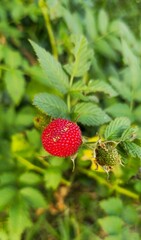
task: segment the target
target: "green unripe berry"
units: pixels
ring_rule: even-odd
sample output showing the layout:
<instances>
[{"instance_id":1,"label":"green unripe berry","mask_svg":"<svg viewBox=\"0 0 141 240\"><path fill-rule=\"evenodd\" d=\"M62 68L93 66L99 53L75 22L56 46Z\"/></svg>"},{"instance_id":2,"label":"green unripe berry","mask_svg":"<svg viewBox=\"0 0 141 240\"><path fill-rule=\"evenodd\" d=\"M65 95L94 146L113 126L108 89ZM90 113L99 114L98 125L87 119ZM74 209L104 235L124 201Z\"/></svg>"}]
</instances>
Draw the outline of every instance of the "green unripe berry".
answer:
<instances>
[{"instance_id":1,"label":"green unripe berry","mask_svg":"<svg viewBox=\"0 0 141 240\"><path fill-rule=\"evenodd\" d=\"M104 143L100 145L96 148L96 159L98 164L102 166L107 166L111 167L121 163L121 157L118 152L117 148L114 146L116 145L111 142L106 142L108 143Z\"/></svg>"}]
</instances>

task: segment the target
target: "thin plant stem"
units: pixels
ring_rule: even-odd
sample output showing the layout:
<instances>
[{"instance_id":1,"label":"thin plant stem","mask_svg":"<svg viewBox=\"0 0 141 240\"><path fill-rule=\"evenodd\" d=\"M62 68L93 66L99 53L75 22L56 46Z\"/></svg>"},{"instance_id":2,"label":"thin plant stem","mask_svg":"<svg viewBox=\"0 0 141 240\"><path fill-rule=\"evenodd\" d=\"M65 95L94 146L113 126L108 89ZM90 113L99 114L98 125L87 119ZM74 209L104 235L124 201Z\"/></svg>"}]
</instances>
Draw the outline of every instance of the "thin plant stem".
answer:
<instances>
[{"instance_id":1,"label":"thin plant stem","mask_svg":"<svg viewBox=\"0 0 141 240\"><path fill-rule=\"evenodd\" d=\"M52 49L53 56L57 59L58 59L58 54L56 44L57 46L53 31L49 15L49 11L47 3L47 0L46 2L43 0L39 0L39 6L42 12L45 22L46 28L48 32L49 37Z\"/></svg>"},{"instance_id":2,"label":"thin plant stem","mask_svg":"<svg viewBox=\"0 0 141 240\"><path fill-rule=\"evenodd\" d=\"M128 197L130 197L137 200L139 199L139 196L135 193L134 193L129 190L125 189L118 185L113 185L111 184L107 181L101 177L96 174L96 173L86 169L80 168L79 167L79 171L89 177L96 180L97 181L101 184L102 184L108 187L110 190L115 191L119 193Z\"/></svg>"}]
</instances>

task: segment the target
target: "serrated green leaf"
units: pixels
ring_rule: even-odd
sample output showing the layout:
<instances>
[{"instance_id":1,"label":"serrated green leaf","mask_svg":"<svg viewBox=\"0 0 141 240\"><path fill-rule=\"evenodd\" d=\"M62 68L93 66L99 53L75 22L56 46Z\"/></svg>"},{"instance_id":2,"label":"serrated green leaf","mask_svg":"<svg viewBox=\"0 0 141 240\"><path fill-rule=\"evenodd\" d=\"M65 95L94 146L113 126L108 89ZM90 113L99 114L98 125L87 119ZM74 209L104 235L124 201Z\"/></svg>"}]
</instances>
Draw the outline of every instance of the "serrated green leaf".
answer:
<instances>
[{"instance_id":1,"label":"serrated green leaf","mask_svg":"<svg viewBox=\"0 0 141 240\"><path fill-rule=\"evenodd\" d=\"M103 200L100 202L100 206L107 214L114 215L120 215L123 209L123 204L121 200L117 198L116 198L112 197L114 198L110 198L107 200Z\"/></svg>"},{"instance_id":2,"label":"serrated green leaf","mask_svg":"<svg viewBox=\"0 0 141 240\"><path fill-rule=\"evenodd\" d=\"M91 80L88 85L88 88L90 92L102 92L109 95L110 97L114 97L118 95L116 91L107 83L103 81L99 80Z\"/></svg>"},{"instance_id":3,"label":"serrated green leaf","mask_svg":"<svg viewBox=\"0 0 141 240\"><path fill-rule=\"evenodd\" d=\"M13 187L4 187L0 189L0 197L1 195L0 200L0 210L1 210L11 202L14 197L16 193L16 189Z\"/></svg>"},{"instance_id":4,"label":"serrated green leaf","mask_svg":"<svg viewBox=\"0 0 141 240\"><path fill-rule=\"evenodd\" d=\"M10 71L6 71L4 76L4 80L6 85L6 88L11 98L16 105L18 105L20 102L24 94L25 90L25 81L23 75L21 71L16 69L14 69Z\"/></svg>"},{"instance_id":5,"label":"serrated green leaf","mask_svg":"<svg viewBox=\"0 0 141 240\"><path fill-rule=\"evenodd\" d=\"M130 120L128 118L124 117L120 117L118 118L117 118L109 123L109 124L106 128L104 134L105 139L110 140L116 140L120 138L122 134L125 129L129 128L130 124Z\"/></svg>"},{"instance_id":6,"label":"serrated green leaf","mask_svg":"<svg viewBox=\"0 0 141 240\"><path fill-rule=\"evenodd\" d=\"M85 125L92 126L98 126L109 121L110 121L110 117L100 108L96 105L92 103L80 103L76 105L74 109L74 115L75 113L78 117L78 122L79 122Z\"/></svg>"},{"instance_id":7,"label":"serrated green leaf","mask_svg":"<svg viewBox=\"0 0 141 240\"><path fill-rule=\"evenodd\" d=\"M101 34L105 34L107 31L109 20L108 15L104 9L100 9L98 16L98 27L99 31Z\"/></svg>"},{"instance_id":8,"label":"serrated green leaf","mask_svg":"<svg viewBox=\"0 0 141 240\"><path fill-rule=\"evenodd\" d=\"M63 100L59 97L52 94L46 93L40 93L34 97L33 104L41 111L46 114L51 116L55 118L60 118L58 117L66 118L68 115L68 111L67 106Z\"/></svg>"},{"instance_id":9,"label":"serrated green leaf","mask_svg":"<svg viewBox=\"0 0 141 240\"><path fill-rule=\"evenodd\" d=\"M123 222L121 218L114 216L109 216L105 217L101 219L99 219L99 222L102 228L103 228L106 233L111 234L119 234L117 233L121 232L123 224Z\"/></svg>"},{"instance_id":10,"label":"serrated green leaf","mask_svg":"<svg viewBox=\"0 0 141 240\"><path fill-rule=\"evenodd\" d=\"M122 145L125 151L131 156L135 158L140 158L141 160L141 147L134 143L133 142L125 141L126 142L122 142Z\"/></svg>"},{"instance_id":11,"label":"serrated green leaf","mask_svg":"<svg viewBox=\"0 0 141 240\"><path fill-rule=\"evenodd\" d=\"M82 37L74 36L72 39L72 41L74 44L75 45L73 50L72 52L74 56L74 62L69 64L65 65L65 68L70 75L74 77L80 77L84 75L89 69L90 68L91 60L93 56L93 52L92 50L88 48L88 43L85 37L81 36Z\"/></svg>"},{"instance_id":12,"label":"serrated green leaf","mask_svg":"<svg viewBox=\"0 0 141 240\"><path fill-rule=\"evenodd\" d=\"M130 140L136 136L138 128L136 127L130 127L128 128L123 132L121 136L120 141L123 141Z\"/></svg>"},{"instance_id":13,"label":"serrated green leaf","mask_svg":"<svg viewBox=\"0 0 141 240\"><path fill-rule=\"evenodd\" d=\"M30 187L24 187L26 188L22 188L20 191L21 195L24 196L28 203L34 208L45 207L45 208L47 207L47 203L42 193L38 190L34 188Z\"/></svg>"},{"instance_id":14,"label":"serrated green leaf","mask_svg":"<svg viewBox=\"0 0 141 240\"><path fill-rule=\"evenodd\" d=\"M34 49L39 60L41 66L44 71L47 75L46 82L49 84L47 85L58 90L62 93L66 93L68 91L69 85L68 78L64 71L63 70L61 65L51 54L41 47L39 46L34 42L30 40L30 42Z\"/></svg>"},{"instance_id":15,"label":"serrated green leaf","mask_svg":"<svg viewBox=\"0 0 141 240\"><path fill-rule=\"evenodd\" d=\"M123 99L128 100L126 101L131 102L132 96L132 94L129 87L126 83L122 81L122 83L120 80L113 77L112 76L109 80L111 84Z\"/></svg>"},{"instance_id":16,"label":"serrated green leaf","mask_svg":"<svg viewBox=\"0 0 141 240\"><path fill-rule=\"evenodd\" d=\"M22 199L17 199L11 207L9 211L8 225L9 233L9 239L12 240L17 240L21 239L21 236L24 230L29 227L31 226L31 221L29 215L29 213L27 207L25 203Z\"/></svg>"}]
</instances>

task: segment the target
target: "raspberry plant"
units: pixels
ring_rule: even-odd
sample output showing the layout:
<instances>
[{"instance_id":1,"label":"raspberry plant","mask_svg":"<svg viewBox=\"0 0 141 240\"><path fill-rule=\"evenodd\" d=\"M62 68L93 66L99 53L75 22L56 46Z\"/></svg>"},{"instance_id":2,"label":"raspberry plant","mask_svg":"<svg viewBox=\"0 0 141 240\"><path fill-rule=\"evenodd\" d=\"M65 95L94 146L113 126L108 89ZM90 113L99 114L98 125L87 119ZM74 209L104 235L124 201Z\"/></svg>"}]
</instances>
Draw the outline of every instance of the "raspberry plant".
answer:
<instances>
[{"instance_id":1,"label":"raspberry plant","mask_svg":"<svg viewBox=\"0 0 141 240\"><path fill-rule=\"evenodd\" d=\"M0 240L34 240L39 239L43 240L82 239L126 240L133 239L140 240L140 211L141 176L140 163L141 153L140 149L141 123L141 95L140 28L139 24L140 12L140 1L124 1L121 6L120 1L107 1L55 0L23 1L16 0L10 1L1 0L0 17L0 91L0 197ZM72 173L72 165L69 160L72 156L65 157L55 156L44 150L41 141L42 132L47 129L50 123L59 119L65 122L69 121L81 129L82 142L79 148L75 149L76 165L75 171ZM27 39L31 39L39 44L33 42L33 46L38 57L43 71L36 62L36 58ZM58 136L64 142L65 137L62 130L55 137L53 143L58 143ZM103 168L107 171L111 170L108 182ZM69 151L74 148L73 142L69 139ZM32 104L32 99L38 110Z\"/></svg>"},{"instance_id":2,"label":"raspberry plant","mask_svg":"<svg viewBox=\"0 0 141 240\"><path fill-rule=\"evenodd\" d=\"M109 84L101 80L87 79L86 74L90 69L91 63L95 57L92 49L91 49L87 40L84 36L72 36L72 50L71 52L73 57L69 63L63 65L49 53L32 41L30 41L35 51L41 66L46 76L46 83L50 89L56 89L56 94L46 92L37 94L34 98L33 103L42 113L55 119L51 124L44 129L42 136L42 142L45 149L54 156L66 157L76 153L80 144L81 140L79 139L77 144L72 151L70 146L75 142L74 133L76 131L70 128L70 132L64 132L61 137L57 125L54 125L54 129L51 133L51 125L52 125L60 121L64 122L70 120L76 122L82 126L87 126L95 128L99 131L101 125L109 123L102 132L101 137L105 138L101 143L101 145L96 143L91 143L91 148L96 159L96 163L104 167L107 171L111 170L113 165L121 164L128 155L141 159L141 151L140 142L137 138L137 126L132 126L129 119L125 117L119 117L112 120L110 116L99 106L96 93L108 94L110 98L118 96L118 94ZM67 154L65 148L61 151L61 147L67 139L69 133L69 138L68 150ZM84 145L87 146L87 142L84 135ZM53 140L56 135L58 139Z\"/></svg>"}]
</instances>

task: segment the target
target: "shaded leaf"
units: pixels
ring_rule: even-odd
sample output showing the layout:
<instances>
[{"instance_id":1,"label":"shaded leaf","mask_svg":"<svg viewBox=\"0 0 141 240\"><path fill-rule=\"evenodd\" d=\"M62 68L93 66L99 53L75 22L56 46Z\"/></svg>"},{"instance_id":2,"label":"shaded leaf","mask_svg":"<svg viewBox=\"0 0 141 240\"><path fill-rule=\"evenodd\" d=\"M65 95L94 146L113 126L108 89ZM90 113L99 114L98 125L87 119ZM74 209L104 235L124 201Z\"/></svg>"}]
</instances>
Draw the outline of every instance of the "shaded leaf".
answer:
<instances>
[{"instance_id":1,"label":"shaded leaf","mask_svg":"<svg viewBox=\"0 0 141 240\"><path fill-rule=\"evenodd\" d=\"M75 113L78 117L78 122L79 122L85 125L92 126L97 126L107 122L110 121L110 117L100 108L96 105L92 103L78 103L74 109L74 115Z\"/></svg>"},{"instance_id":2,"label":"shaded leaf","mask_svg":"<svg viewBox=\"0 0 141 240\"><path fill-rule=\"evenodd\" d=\"M122 81L122 83L120 80L113 77L112 76L109 80L111 84L123 99L128 100L126 101L131 102L132 97L131 93L132 94L129 87L126 83Z\"/></svg>"},{"instance_id":3,"label":"shaded leaf","mask_svg":"<svg viewBox=\"0 0 141 240\"><path fill-rule=\"evenodd\" d=\"M116 91L107 83L103 81L99 80L91 80L88 85L88 88L90 92L102 92L109 95L110 97L114 97L118 95Z\"/></svg>"},{"instance_id":4,"label":"shaded leaf","mask_svg":"<svg viewBox=\"0 0 141 240\"><path fill-rule=\"evenodd\" d=\"M126 104L124 103L118 103L114 104L110 106L106 109L105 110L107 113L114 117L127 117L131 119L132 121L134 118L134 116L132 115L130 107Z\"/></svg>"}]
</instances>

